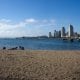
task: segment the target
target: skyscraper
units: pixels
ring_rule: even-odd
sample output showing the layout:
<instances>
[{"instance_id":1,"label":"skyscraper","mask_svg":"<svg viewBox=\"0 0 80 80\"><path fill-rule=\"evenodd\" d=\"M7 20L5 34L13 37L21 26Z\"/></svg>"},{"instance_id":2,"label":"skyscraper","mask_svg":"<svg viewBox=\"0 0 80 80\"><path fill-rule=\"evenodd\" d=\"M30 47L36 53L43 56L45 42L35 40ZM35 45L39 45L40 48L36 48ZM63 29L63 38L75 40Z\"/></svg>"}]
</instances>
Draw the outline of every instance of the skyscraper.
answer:
<instances>
[{"instance_id":1,"label":"skyscraper","mask_svg":"<svg viewBox=\"0 0 80 80\"><path fill-rule=\"evenodd\" d=\"M54 30L54 37L56 38L60 38L61 36L61 31L58 31Z\"/></svg>"},{"instance_id":2,"label":"skyscraper","mask_svg":"<svg viewBox=\"0 0 80 80\"><path fill-rule=\"evenodd\" d=\"M68 37L73 37L74 35L73 25L70 24L69 28Z\"/></svg>"},{"instance_id":3,"label":"skyscraper","mask_svg":"<svg viewBox=\"0 0 80 80\"><path fill-rule=\"evenodd\" d=\"M61 32L61 37L65 37L65 28L63 26Z\"/></svg>"},{"instance_id":4,"label":"skyscraper","mask_svg":"<svg viewBox=\"0 0 80 80\"><path fill-rule=\"evenodd\" d=\"M61 31L59 31L59 38L61 38Z\"/></svg>"},{"instance_id":5,"label":"skyscraper","mask_svg":"<svg viewBox=\"0 0 80 80\"><path fill-rule=\"evenodd\" d=\"M49 36L51 39L52 35L51 32L49 32Z\"/></svg>"},{"instance_id":6,"label":"skyscraper","mask_svg":"<svg viewBox=\"0 0 80 80\"><path fill-rule=\"evenodd\" d=\"M54 37L56 37L56 30L54 30Z\"/></svg>"}]
</instances>

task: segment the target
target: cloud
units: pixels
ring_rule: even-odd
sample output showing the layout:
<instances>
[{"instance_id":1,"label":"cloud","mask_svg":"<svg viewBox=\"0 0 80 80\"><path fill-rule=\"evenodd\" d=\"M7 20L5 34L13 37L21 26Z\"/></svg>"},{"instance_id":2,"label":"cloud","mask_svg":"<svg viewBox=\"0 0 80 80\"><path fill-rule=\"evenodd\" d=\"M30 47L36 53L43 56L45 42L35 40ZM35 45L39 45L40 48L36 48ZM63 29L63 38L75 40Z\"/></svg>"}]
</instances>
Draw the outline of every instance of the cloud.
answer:
<instances>
[{"instance_id":1,"label":"cloud","mask_svg":"<svg viewBox=\"0 0 80 80\"><path fill-rule=\"evenodd\" d=\"M7 23L11 22L12 21L8 19L4 19L4 18L0 20L0 22Z\"/></svg>"},{"instance_id":2,"label":"cloud","mask_svg":"<svg viewBox=\"0 0 80 80\"><path fill-rule=\"evenodd\" d=\"M46 26L50 26L48 27L53 26L57 23L56 22L54 19L47 20L45 19L41 21L40 26L44 26L42 27Z\"/></svg>"},{"instance_id":3,"label":"cloud","mask_svg":"<svg viewBox=\"0 0 80 80\"><path fill-rule=\"evenodd\" d=\"M27 19L24 21L28 24L32 23L36 23L38 21L32 18L29 19Z\"/></svg>"},{"instance_id":4,"label":"cloud","mask_svg":"<svg viewBox=\"0 0 80 80\"><path fill-rule=\"evenodd\" d=\"M43 34L47 31L42 31L47 28L45 27L48 27L50 30L50 26L54 26L55 24L55 20L54 19L46 20L48 19L39 20L31 18L30 19L26 19L15 24L10 20L6 19L0 19L0 37L15 37L28 36L35 36L41 34L42 33Z\"/></svg>"}]
</instances>

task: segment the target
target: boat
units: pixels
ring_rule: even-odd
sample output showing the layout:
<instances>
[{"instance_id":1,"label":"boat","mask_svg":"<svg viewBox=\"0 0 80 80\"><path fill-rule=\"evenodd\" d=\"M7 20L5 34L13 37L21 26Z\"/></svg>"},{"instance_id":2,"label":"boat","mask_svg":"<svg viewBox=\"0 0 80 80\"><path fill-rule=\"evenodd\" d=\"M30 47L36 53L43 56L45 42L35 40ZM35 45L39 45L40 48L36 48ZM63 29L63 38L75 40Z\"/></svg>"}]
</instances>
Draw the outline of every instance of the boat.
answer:
<instances>
[{"instance_id":1,"label":"boat","mask_svg":"<svg viewBox=\"0 0 80 80\"><path fill-rule=\"evenodd\" d=\"M80 42L80 39L77 39L78 42Z\"/></svg>"},{"instance_id":2,"label":"boat","mask_svg":"<svg viewBox=\"0 0 80 80\"><path fill-rule=\"evenodd\" d=\"M71 42L75 41L73 39L69 39L70 43Z\"/></svg>"}]
</instances>

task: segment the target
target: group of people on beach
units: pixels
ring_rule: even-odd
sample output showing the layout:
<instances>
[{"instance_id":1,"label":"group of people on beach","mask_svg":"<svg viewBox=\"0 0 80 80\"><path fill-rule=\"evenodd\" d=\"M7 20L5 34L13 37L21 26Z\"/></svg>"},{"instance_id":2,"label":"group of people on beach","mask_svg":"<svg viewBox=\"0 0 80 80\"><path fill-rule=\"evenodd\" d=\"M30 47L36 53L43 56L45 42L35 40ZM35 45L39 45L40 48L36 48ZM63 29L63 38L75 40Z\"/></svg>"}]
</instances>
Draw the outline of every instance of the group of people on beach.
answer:
<instances>
[{"instance_id":1,"label":"group of people on beach","mask_svg":"<svg viewBox=\"0 0 80 80\"><path fill-rule=\"evenodd\" d=\"M17 47L10 48L7 50L24 50L24 47L22 46ZM3 46L3 50L6 50L8 48L4 47Z\"/></svg>"}]
</instances>

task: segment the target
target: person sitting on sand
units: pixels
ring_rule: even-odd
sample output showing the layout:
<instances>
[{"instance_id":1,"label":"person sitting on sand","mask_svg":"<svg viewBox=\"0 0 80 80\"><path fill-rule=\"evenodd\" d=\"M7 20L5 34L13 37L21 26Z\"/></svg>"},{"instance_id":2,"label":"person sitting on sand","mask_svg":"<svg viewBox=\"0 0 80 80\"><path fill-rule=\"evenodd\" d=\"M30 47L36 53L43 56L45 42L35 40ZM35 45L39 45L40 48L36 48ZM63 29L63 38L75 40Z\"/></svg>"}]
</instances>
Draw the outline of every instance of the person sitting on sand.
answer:
<instances>
[{"instance_id":1,"label":"person sitting on sand","mask_svg":"<svg viewBox=\"0 0 80 80\"><path fill-rule=\"evenodd\" d=\"M7 47L3 47L3 50L7 49L5 48Z\"/></svg>"},{"instance_id":2,"label":"person sitting on sand","mask_svg":"<svg viewBox=\"0 0 80 80\"><path fill-rule=\"evenodd\" d=\"M24 50L24 47L20 46L19 47L20 50Z\"/></svg>"}]
</instances>

